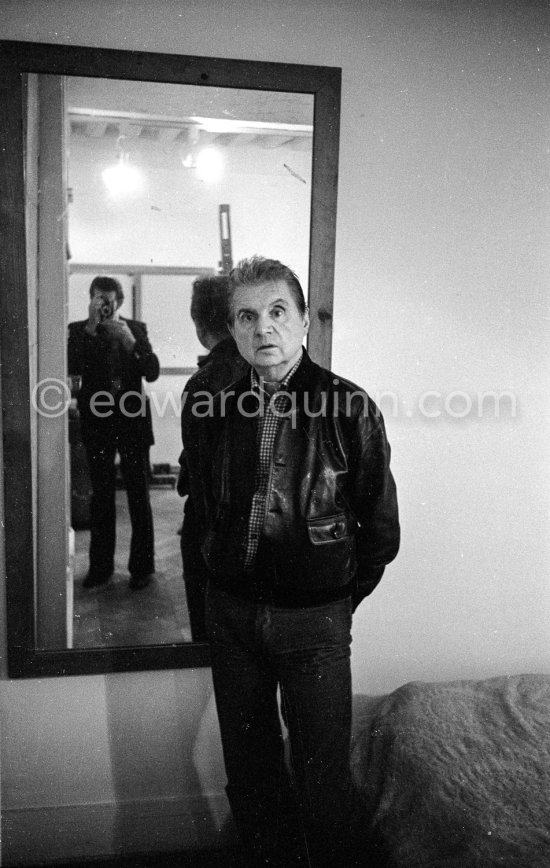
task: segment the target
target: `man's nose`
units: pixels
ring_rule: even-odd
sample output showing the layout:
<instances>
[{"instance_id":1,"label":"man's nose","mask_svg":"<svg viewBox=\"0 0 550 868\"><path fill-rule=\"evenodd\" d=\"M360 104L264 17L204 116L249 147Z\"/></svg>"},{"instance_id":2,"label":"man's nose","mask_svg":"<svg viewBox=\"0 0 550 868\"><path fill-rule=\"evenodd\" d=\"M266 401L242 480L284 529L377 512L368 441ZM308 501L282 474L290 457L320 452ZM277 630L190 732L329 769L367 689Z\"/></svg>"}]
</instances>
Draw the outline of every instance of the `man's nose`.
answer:
<instances>
[{"instance_id":1,"label":"man's nose","mask_svg":"<svg viewBox=\"0 0 550 868\"><path fill-rule=\"evenodd\" d=\"M272 323L268 313L258 315L256 322L256 332L259 334L263 334L271 332L272 328Z\"/></svg>"}]
</instances>

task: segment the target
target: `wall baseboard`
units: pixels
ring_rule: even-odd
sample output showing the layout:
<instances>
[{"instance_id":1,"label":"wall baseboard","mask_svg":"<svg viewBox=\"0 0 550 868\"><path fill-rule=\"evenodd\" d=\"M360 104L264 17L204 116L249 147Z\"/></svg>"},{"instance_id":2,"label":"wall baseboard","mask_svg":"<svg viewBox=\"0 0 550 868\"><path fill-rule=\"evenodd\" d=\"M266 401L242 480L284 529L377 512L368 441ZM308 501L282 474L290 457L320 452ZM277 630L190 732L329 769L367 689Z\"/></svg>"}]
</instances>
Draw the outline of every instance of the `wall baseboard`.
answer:
<instances>
[{"instance_id":1,"label":"wall baseboard","mask_svg":"<svg viewBox=\"0 0 550 868\"><path fill-rule=\"evenodd\" d=\"M164 797L156 799L141 799L115 803L80 804L15 808L4 810L2 820L2 865L7 868L35 865L51 865L103 860L142 854L182 853L188 851L213 850L235 846L236 834L225 796L216 794L208 796L182 797Z\"/></svg>"}]
</instances>

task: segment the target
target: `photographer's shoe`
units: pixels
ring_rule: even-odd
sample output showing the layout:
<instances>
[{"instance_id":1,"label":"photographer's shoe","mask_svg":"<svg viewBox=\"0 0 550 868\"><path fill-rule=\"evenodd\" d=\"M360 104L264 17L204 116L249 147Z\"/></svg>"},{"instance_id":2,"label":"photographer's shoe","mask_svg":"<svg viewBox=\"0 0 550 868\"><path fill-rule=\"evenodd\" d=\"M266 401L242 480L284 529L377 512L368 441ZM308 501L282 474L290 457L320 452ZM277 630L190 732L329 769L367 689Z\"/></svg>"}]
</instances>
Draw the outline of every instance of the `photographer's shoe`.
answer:
<instances>
[{"instance_id":1,"label":"photographer's shoe","mask_svg":"<svg viewBox=\"0 0 550 868\"><path fill-rule=\"evenodd\" d=\"M154 576L154 573L147 574L136 574L132 575L130 579L129 584L130 589L135 590L142 589L149 585L152 580Z\"/></svg>"},{"instance_id":2,"label":"photographer's shoe","mask_svg":"<svg viewBox=\"0 0 550 868\"><path fill-rule=\"evenodd\" d=\"M90 569L82 584L83 587L88 589L101 586L107 583L112 576L112 572L108 573L103 573Z\"/></svg>"}]
</instances>

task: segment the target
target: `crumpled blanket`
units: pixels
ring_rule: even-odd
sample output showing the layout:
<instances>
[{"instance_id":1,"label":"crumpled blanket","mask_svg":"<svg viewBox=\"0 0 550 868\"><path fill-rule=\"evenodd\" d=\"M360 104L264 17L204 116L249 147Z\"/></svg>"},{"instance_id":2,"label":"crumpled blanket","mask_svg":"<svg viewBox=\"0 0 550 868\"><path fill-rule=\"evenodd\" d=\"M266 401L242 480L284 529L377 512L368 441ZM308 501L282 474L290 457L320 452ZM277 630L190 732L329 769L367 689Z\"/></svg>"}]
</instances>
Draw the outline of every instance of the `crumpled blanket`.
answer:
<instances>
[{"instance_id":1,"label":"crumpled blanket","mask_svg":"<svg viewBox=\"0 0 550 868\"><path fill-rule=\"evenodd\" d=\"M380 864L392 868L550 868L550 675L524 675L480 680L466 680L437 683L412 682L383 697L354 696L354 724L351 759L354 778L364 797L367 827L385 857Z\"/></svg>"}]
</instances>

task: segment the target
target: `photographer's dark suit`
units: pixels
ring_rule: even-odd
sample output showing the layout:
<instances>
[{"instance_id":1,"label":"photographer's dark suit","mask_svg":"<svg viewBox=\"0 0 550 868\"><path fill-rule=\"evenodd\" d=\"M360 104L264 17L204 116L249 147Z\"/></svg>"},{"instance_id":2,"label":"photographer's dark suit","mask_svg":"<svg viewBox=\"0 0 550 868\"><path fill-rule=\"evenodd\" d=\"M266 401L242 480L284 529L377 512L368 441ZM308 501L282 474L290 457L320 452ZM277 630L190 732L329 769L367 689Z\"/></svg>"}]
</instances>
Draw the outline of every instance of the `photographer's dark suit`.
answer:
<instances>
[{"instance_id":1,"label":"photographer's dark suit","mask_svg":"<svg viewBox=\"0 0 550 868\"><path fill-rule=\"evenodd\" d=\"M148 451L154 441L149 403L142 390L142 376L150 383L159 377L159 362L148 340L146 324L124 319L137 343L129 353L120 343L107 335L105 327L98 325L96 335L90 335L86 329L87 320L69 323L68 354L68 373L82 377L78 400L82 440L86 448L92 487L90 559L90 576L100 584L113 573L116 531L115 482L115 455L119 452L123 478L127 492L132 528L132 536L128 568L132 577L142 577L154 572L154 535L149 493L149 474Z\"/></svg>"}]
</instances>

